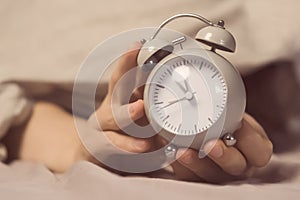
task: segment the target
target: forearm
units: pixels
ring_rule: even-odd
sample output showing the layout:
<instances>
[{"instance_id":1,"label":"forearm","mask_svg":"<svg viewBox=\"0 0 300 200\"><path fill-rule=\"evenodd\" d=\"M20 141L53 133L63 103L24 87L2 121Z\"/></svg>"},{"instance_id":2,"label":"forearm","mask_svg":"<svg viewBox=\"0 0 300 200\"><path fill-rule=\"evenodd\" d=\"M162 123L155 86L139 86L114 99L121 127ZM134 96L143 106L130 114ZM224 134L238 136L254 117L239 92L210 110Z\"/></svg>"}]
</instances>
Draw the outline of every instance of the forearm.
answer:
<instances>
[{"instance_id":1,"label":"forearm","mask_svg":"<svg viewBox=\"0 0 300 200\"><path fill-rule=\"evenodd\" d=\"M12 128L4 140L4 142L8 148L9 156L10 161L15 158L42 163L46 165L50 169L56 172L62 172L67 170L72 164L78 160L89 159L89 155L82 145L78 136L74 125L73 116L58 106L57 105L45 102L37 102L34 106L32 115L31 116L27 123L19 127Z\"/></svg>"}]
</instances>

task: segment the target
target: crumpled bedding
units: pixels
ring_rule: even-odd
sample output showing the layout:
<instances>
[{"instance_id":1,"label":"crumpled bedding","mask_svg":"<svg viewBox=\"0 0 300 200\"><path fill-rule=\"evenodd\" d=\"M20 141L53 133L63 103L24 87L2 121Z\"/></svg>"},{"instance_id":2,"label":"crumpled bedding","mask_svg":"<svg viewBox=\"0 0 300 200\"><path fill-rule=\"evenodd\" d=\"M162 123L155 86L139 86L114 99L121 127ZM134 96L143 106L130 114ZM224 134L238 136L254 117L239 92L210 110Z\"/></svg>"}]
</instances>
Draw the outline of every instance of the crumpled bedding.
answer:
<instances>
[{"instance_id":1,"label":"crumpled bedding","mask_svg":"<svg viewBox=\"0 0 300 200\"><path fill-rule=\"evenodd\" d=\"M56 0L47 2L34 0L16 2L7 0L1 0L0 7L0 110L0 138L7 134L10 127L23 123L30 114L30 110L34 99L45 99L56 103L69 110L71 109L72 84L82 61L91 49L106 38L112 35L128 29L149 26L156 26L164 19L174 14L186 12L192 12L201 14L213 20L224 18L227 28L236 36L237 44L237 53L232 55L224 54L244 74L252 73L271 63L282 60L294 62L294 69L299 72L300 64L298 57L300 50L300 42L297 38L300 32L300 28L295 21L300 18L298 11L300 2L296 0L267 0L263 1L255 0L207 0L165 1L155 0L143 2L132 0L126 1L126 6L122 0L100 1L83 1L77 2L69 0L62 1ZM292 150L274 154L269 165L257 171L252 178L241 182L234 182L227 185L212 185L205 183L191 183L169 179L134 176L125 177L114 174L91 163L83 161L77 163L67 172L63 174L54 174L42 165L23 161L16 161L8 165L0 162L0 193L1 199L115 199L161 199L165 198L180 199L264 199L268 198L277 199L298 199L300 195L300 144L296 144ZM202 25L196 25L192 22L182 21L169 27L193 35ZM98 95L105 95L104 91Z\"/></svg>"},{"instance_id":2,"label":"crumpled bedding","mask_svg":"<svg viewBox=\"0 0 300 200\"><path fill-rule=\"evenodd\" d=\"M299 198L299 177L295 178L295 172L299 171L300 163L283 160L273 157L272 164L265 170L270 172L261 172L260 177L267 176L264 180L254 178L242 183L233 183L229 185L212 185L204 183L193 183L157 178L133 177L121 177L111 173L90 163L84 161L76 163L67 173L59 175L52 174L44 166L25 162L16 162L8 167L0 164L1 174L1 183L0 190L2 199L10 199L27 198L40 200L41 199L126 199L162 199L169 198L177 200L184 199L244 199L246 200L271 198L275 200L280 200L286 198L295 200ZM272 179L268 173L274 174L274 178Z\"/></svg>"}]
</instances>

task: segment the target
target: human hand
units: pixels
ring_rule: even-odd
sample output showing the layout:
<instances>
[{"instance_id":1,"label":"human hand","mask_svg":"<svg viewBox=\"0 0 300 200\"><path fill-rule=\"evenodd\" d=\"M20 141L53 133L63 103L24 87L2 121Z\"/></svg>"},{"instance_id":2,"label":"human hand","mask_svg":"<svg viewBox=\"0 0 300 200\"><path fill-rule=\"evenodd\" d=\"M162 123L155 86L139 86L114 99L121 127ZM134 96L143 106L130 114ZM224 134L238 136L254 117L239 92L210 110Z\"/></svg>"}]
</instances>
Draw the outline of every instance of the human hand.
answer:
<instances>
[{"instance_id":1,"label":"human hand","mask_svg":"<svg viewBox=\"0 0 300 200\"><path fill-rule=\"evenodd\" d=\"M262 127L249 115L245 113L242 123L242 127L234 133L237 140L235 146L230 147L226 146L222 140L211 141L206 144L204 148L208 156L202 159L198 159L198 152L191 149L185 151L179 150L177 154L177 160L172 165L175 173L178 179L192 181L203 181L217 183L223 183L236 180L244 179L251 176L255 168L265 166L269 161L271 157L273 149L273 146Z\"/></svg>"},{"instance_id":2,"label":"human hand","mask_svg":"<svg viewBox=\"0 0 300 200\"><path fill-rule=\"evenodd\" d=\"M261 167L267 164L272 154L272 144L261 126L249 115L245 114L241 128L234 133L238 141L234 147L227 147L222 140L212 141L208 142L205 146L205 150L211 150L206 158L198 159L198 152L192 149L188 149L184 151L180 148L177 154L177 160L171 164L175 175L179 180L198 181L203 181L217 183L221 183L249 177L255 167ZM139 48L133 50L128 52L121 57L118 63L117 69L113 73L109 86L108 94L101 105L95 113L94 117L89 120L98 120L102 130L104 130L104 134L111 140L113 144L124 150L131 152L140 153L150 151L156 144L153 138L144 139L132 137L122 133L121 129L117 124L113 116L111 103L113 90L117 82L123 74L137 65L136 60ZM145 117L143 103L141 91L136 90L133 100L127 104L118 107L119 115L125 118L130 118L135 122L140 119Z\"/></svg>"},{"instance_id":3,"label":"human hand","mask_svg":"<svg viewBox=\"0 0 300 200\"><path fill-rule=\"evenodd\" d=\"M117 64L116 68L113 73L110 80L109 85L108 92L105 98L99 108L93 113L89 119L90 124L92 124L95 128L99 128L112 143L114 145L123 150L134 153L141 153L149 151L154 145L153 142L153 138L138 138L127 135L121 131L122 127L119 127L115 119L114 115L117 115L119 120L124 124L139 120L144 117L144 103L141 97L140 92L136 91L133 95L130 102L126 104L116 104L112 105L113 92L114 92L117 83L125 73L137 66L136 60L141 44L137 42L133 44L125 54L120 57L116 64ZM112 106L118 107L113 109ZM115 111L116 113L112 113Z\"/></svg>"}]
</instances>

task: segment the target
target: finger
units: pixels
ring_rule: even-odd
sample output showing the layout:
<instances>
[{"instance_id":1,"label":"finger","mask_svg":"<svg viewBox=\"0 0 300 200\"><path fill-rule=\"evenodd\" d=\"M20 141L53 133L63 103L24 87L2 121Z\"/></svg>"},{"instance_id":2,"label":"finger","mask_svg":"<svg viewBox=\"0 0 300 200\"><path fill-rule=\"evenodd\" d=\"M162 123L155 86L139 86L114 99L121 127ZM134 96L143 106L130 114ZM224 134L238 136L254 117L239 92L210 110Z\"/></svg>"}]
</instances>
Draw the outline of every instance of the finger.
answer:
<instances>
[{"instance_id":1,"label":"finger","mask_svg":"<svg viewBox=\"0 0 300 200\"><path fill-rule=\"evenodd\" d=\"M135 102L117 107L118 106L112 107L112 110L113 114L111 117L113 118L113 122L112 127L114 130L121 130L131 124L135 121L144 116L144 105L143 100L140 99L136 101Z\"/></svg>"},{"instance_id":2,"label":"finger","mask_svg":"<svg viewBox=\"0 0 300 200\"><path fill-rule=\"evenodd\" d=\"M194 173L189 169L184 166L177 160L176 160L170 164L173 170L174 176L175 174L176 179L180 180L189 181L199 181L200 178ZM158 135L155 138L155 144L159 145L156 147L160 148L165 146L169 143L164 138ZM179 159L182 153L179 150L176 156L177 158L178 159Z\"/></svg>"},{"instance_id":3,"label":"finger","mask_svg":"<svg viewBox=\"0 0 300 200\"><path fill-rule=\"evenodd\" d=\"M267 134L266 133L262 126L251 116L249 114L245 113L243 119L249 123L258 133L262 135L262 137L267 138L268 138Z\"/></svg>"},{"instance_id":4,"label":"finger","mask_svg":"<svg viewBox=\"0 0 300 200\"><path fill-rule=\"evenodd\" d=\"M117 62L117 67L114 71L111 77L111 80L109 88L109 92L112 94L115 85L122 76L131 69L137 66L137 56L142 44L140 42L136 42L132 44L132 45L126 53L122 55L118 61Z\"/></svg>"},{"instance_id":5,"label":"finger","mask_svg":"<svg viewBox=\"0 0 300 200\"><path fill-rule=\"evenodd\" d=\"M243 121L243 124L241 128L235 132L235 136L237 140L237 142L235 146L244 154L249 163L253 165L253 166L260 167L265 166L269 161L272 155L273 150L273 146L271 142L264 131L259 125L257 126L258 122L257 124L253 124L253 120L247 121L250 119L246 117Z\"/></svg>"},{"instance_id":6,"label":"finger","mask_svg":"<svg viewBox=\"0 0 300 200\"><path fill-rule=\"evenodd\" d=\"M191 149L183 150L179 149L177 155L178 161L185 167L191 171L195 174L200 178L209 182L217 183L221 183L225 181L229 181L235 179L236 177L231 176L223 171L222 169L211 160L208 158L199 159L198 154L199 153Z\"/></svg>"},{"instance_id":7,"label":"finger","mask_svg":"<svg viewBox=\"0 0 300 200\"><path fill-rule=\"evenodd\" d=\"M135 100L141 99L143 98L144 88L144 86L140 86L142 87L135 88L130 99L130 102L137 101Z\"/></svg>"},{"instance_id":8,"label":"finger","mask_svg":"<svg viewBox=\"0 0 300 200\"><path fill-rule=\"evenodd\" d=\"M233 147L227 147L222 140L214 140L210 141L206 144L205 145L204 149L210 159L212 160L219 166L227 173L233 175L240 175L245 171L247 167L247 163L246 160L239 150Z\"/></svg>"},{"instance_id":9,"label":"finger","mask_svg":"<svg viewBox=\"0 0 300 200\"><path fill-rule=\"evenodd\" d=\"M129 104L123 105L119 107L112 107L108 104L107 106L102 106L101 109L96 112L89 120L93 125L93 127L98 127L98 129L103 130L120 130L125 127L144 116L144 103L142 99L136 101Z\"/></svg>"},{"instance_id":10,"label":"finger","mask_svg":"<svg viewBox=\"0 0 300 200\"><path fill-rule=\"evenodd\" d=\"M138 100L134 102L129 104L129 108L130 118L134 121L135 121L141 118L145 115L144 110L144 101L140 99L138 99Z\"/></svg>"},{"instance_id":11,"label":"finger","mask_svg":"<svg viewBox=\"0 0 300 200\"><path fill-rule=\"evenodd\" d=\"M179 180L190 181L200 181L199 177L194 173L190 170L181 164L180 162L176 161L171 164L171 165L176 178Z\"/></svg>"},{"instance_id":12,"label":"finger","mask_svg":"<svg viewBox=\"0 0 300 200\"><path fill-rule=\"evenodd\" d=\"M133 153L142 153L147 152L151 149L153 142L153 138L149 138L145 139L136 138L126 135L121 134L116 132L110 131L103 132L112 143L114 145L124 151L127 151Z\"/></svg>"}]
</instances>

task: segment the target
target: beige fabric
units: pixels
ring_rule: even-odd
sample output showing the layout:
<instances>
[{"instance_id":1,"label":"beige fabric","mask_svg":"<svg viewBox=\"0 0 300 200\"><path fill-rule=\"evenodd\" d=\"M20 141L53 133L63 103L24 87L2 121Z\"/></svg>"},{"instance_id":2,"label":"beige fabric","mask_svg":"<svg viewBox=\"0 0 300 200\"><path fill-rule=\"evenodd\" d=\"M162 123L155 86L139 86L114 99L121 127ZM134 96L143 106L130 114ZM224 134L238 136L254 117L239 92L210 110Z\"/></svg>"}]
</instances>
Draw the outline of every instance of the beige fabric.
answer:
<instances>
[{"instance_id":1,"label":"beige fabric","mask_svg":"<svg viewBox=\"0 0 300 200\"><path fill-rule=\"evenodd\" d=\"M223 54L229 59L243 72L250 72L259 68L269 62L281 59L294 59L299 51L300 47L298 19L300 18L298 11L300 4L299 0L220 0L153 0L149 1L131 0L118 0L102 1L96 0L80 1L66 0L38 1L32 0L22 1L0 0L0 80L2 84L0 90L0 136L4 135L8 128L30 113L30 101L25 97L23 92L34 97L54 98L58 103L66 107L71 107L70 97L73 81L82 61L92 49L97 44L113 34L133 28L148 26L157 26L162 20L176 13L191 12L202 14L213 20L224 18L227 27L235 35L237 42L237 53L232 55ZM41 165L19 161L11 165L0 164L0 191L1 199L146 199L222 199L268 199L298 199L300 194L300 165L299 158L300 147L291 152L273 157L271 164L265 168L257 172L254 178L241 183L235 183L225 186L218 186L200 183L192 183L163 179L139 177L120 177L90 163L82 162L76 164L67 173L59 175L52 173ZM184 20L169 26L190 34L195 34L201 25L195 25L193 21ZM11 81L19 83L24 90L14 84L7 84Z\"/></svg>"},{"instance_id":2,"label":"beige fabric","mask_svg":"<svg viewBox=\"0 0 300 200\"><path fill-rule=\"evenodd\" d=\"M6 199L23 199L42 200L58 199L71 200L88 199L92 200L101 199L124 199L128 200L137 199L151 200L155 199L169 199L180 200L184 199L195 200L203 199L218 200L222 199L227 200L237 199L250 200L268 199L277 200L287 199L294 200L298 200L300 191L299 167L298 154L292 158L287 159L283 156L280 158L274 157L271 165L262 171L258 176L260 178L254 178L242 183L233 183L228 185L220 186L203 183L193 183L164 179L137 177L121 177L111 173L88 162L80 162L75 164L67 173L59 175L52 174L45 167L41 165L23 162L16 162L8 167L0 163L0 186L1 198Z\"/></svg>"},{"instance_id":3,"label":"beige fabric","mask_svg":"<svg viewBox=\"0 0 300 200\"><path fill-rule=\"evenodd\" d=\"M18 125L22 123L28 116L30 114L31 102L24 94L23 90L16 84L4 84L0 85L0 99L1 111L2 115L0 115L0 138L2 137L9 127L6 125L9 124Z\"/></svg>"},{"instance_id":4,"label":"beige fabric","mask_svg":"<svg viewBox=\"0 0 300 200\"><path fill-rule=\"evenodd\" d=\"M9 84L1 84L0 87L0 103L1 107L0 124L0 139L6 134L10 127L14 125L18 125L24 122L28 117L30 115L32 104L31 100L28 99L25 95L22 89L16 84L11 83ZM6 159L7 153L5 146L0 143L0 161Z\"/></svg>"},{"instance_id":5,"label":"beige fabric","mask_svg":"<svg viewBox=\"0 0 300 200\"><path fill-rule=\"evenodd\" d=\"M134 28L157 26L165 19L174 14L186 12L192 12L201 14L212 20L225 19L228 28L235 36L237 40L237 53L233 55L228 55L231 61L243 71L248 71L274 59L290 57L299 49L298 35L300 31L297 21L299 19L298 10L300 2L296 0L221 0L187 0L183 1L177 0L153 0L149 1L129 0L125 1L119 0L101 1L97 0L79 1L68 0L38 1L31 0L14 2L9 0L1 0L0 7L0 80L15 79L31 79L59 81L73 80L82 61L97 44L114 34ZM183 30L187 33L195 33L201 24L194 21L183 19L179 22L175 22L169 26L179 30Z\"/></svg>"}]
</instances>

